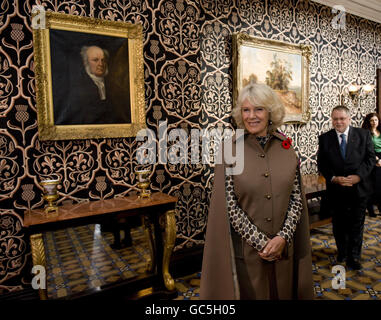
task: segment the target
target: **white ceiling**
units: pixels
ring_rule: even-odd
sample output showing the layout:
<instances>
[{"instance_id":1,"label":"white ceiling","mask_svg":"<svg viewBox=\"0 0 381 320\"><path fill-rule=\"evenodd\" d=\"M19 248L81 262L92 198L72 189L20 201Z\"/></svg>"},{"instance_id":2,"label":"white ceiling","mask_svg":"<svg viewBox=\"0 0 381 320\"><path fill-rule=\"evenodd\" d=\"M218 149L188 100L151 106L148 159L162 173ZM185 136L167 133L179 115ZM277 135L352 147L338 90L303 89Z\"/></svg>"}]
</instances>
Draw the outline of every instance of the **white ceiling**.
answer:
<instances>
[{"instance_id":1,"label":"white ceiling","mask_svg":"<svg viewBox=\"0 0 381 320\"><path fill-rule=\"evenodd\" d=\"M344 6L346 12L380 23L381 23L381 0L312 0L312 1L332 7L336 5L340 5Z\"/></svg>"}]
</instances>

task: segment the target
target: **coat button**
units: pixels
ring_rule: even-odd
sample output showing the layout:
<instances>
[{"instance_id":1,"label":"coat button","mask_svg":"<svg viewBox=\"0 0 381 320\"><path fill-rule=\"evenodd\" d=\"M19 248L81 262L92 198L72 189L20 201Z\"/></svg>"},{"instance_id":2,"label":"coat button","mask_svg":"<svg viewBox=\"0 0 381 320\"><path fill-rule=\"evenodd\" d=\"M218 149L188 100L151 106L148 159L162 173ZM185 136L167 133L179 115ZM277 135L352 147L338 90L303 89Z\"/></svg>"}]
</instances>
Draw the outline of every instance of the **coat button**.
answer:
<instances>
[{"instance_id":1,"label":"coat button","mask_svg":"<svg viewBox=\"0 0 381 320\"><path fill-rule=\"evenodd\" d=\"M266 195L266 197L269 201L271 199L271 195Z\"/></svg>"},{"instance_id":2,"label":"coat button","mask_svg":"<svg viewBox=\"0 0 381 320\"><path fill-rule=\"evenodd\" d=\"M264 176L264 177L268 178L266 177L269 177L269 173L265 173Z\"/></svg>"},{"instance_id":3,"label":"coat button","mask_svg":"<svg viewBox=\"0 0 381 320\"><path fill-rule=\"evenodd\" d=\"M267 222L271 222L272 220L272 219L268 217L267 219L266 217L266 220Z\"/></svg>"}]
</instances>

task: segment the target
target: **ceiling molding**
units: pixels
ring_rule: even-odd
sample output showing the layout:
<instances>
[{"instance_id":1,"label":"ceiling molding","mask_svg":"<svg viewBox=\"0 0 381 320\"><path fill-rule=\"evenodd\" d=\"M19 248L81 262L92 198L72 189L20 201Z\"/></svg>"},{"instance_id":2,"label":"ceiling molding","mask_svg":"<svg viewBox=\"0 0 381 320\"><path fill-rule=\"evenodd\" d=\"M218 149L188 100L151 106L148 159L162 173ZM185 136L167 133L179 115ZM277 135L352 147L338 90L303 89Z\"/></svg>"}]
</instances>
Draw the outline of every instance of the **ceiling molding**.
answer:
<instances>
[{"instance_id":1,"label":"ceiling molding","mask_svg":"<svg viewBox=\"0 0 381 320\"><path fill-rule=\"evenodd\" d=\"M340 5L344 7L346 12L381 24L381 0L311 0L313 1L330 7L334 7L336 5Z\"/></svg>"}]
</instances>

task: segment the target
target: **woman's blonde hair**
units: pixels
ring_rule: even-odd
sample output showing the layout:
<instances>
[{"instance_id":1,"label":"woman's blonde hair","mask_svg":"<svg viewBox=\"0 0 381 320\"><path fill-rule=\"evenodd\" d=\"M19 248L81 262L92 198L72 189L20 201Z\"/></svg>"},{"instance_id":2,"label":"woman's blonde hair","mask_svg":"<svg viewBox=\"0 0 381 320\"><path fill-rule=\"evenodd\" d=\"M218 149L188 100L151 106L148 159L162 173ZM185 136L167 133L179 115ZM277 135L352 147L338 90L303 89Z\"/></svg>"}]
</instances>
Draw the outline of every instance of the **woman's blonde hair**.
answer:
<instances>
[{"instance_id":1,"label":"woman's blonde hair","mask_svg":"<svg viewBox=\"0 0 381 320\"><path fill-rule=\"evenodd\" d=\"M269 120L271 120L268 127L268 132L273 132L279 127L283 124L283 120L285 115L285 109L283 104L277 94L268 86L264 84L254 83L256 82L251 82L243 88L241 90L238 97L237 102L232 111L232 115L238 127L244 129L244 124L242 118L241 107L244 101L248 100L252 105L264 107L269 113Z\"/></svg>"}]
</instances>

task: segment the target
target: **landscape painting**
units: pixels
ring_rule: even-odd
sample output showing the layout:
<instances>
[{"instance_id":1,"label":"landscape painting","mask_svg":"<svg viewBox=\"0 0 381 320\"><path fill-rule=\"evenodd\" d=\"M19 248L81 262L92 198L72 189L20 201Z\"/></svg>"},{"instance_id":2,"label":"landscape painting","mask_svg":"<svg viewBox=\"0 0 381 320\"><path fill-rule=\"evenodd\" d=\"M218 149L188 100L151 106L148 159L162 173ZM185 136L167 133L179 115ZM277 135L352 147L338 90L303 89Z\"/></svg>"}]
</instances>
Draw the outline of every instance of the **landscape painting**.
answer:
<instances>
[{"instance_id":1,"label":"landscape painting","mask_svg":"<svg viewBox=\"0 0 381 320\"><path fill-rule=\"evenodd\" d=\"M278 94L284 105L286 110L285 122L292 123L304 123L308 121L309 117L308 99L309 83L309 57L310 51L307 46L303 46L284 43L272 40L261 39L255 38L242 33L233 35L233 40L234 54L233 59L234 69L235 99L238 94L239 90L253 80L259 83L263 83L269 86Z\"/></svg>"}]
</instances>

